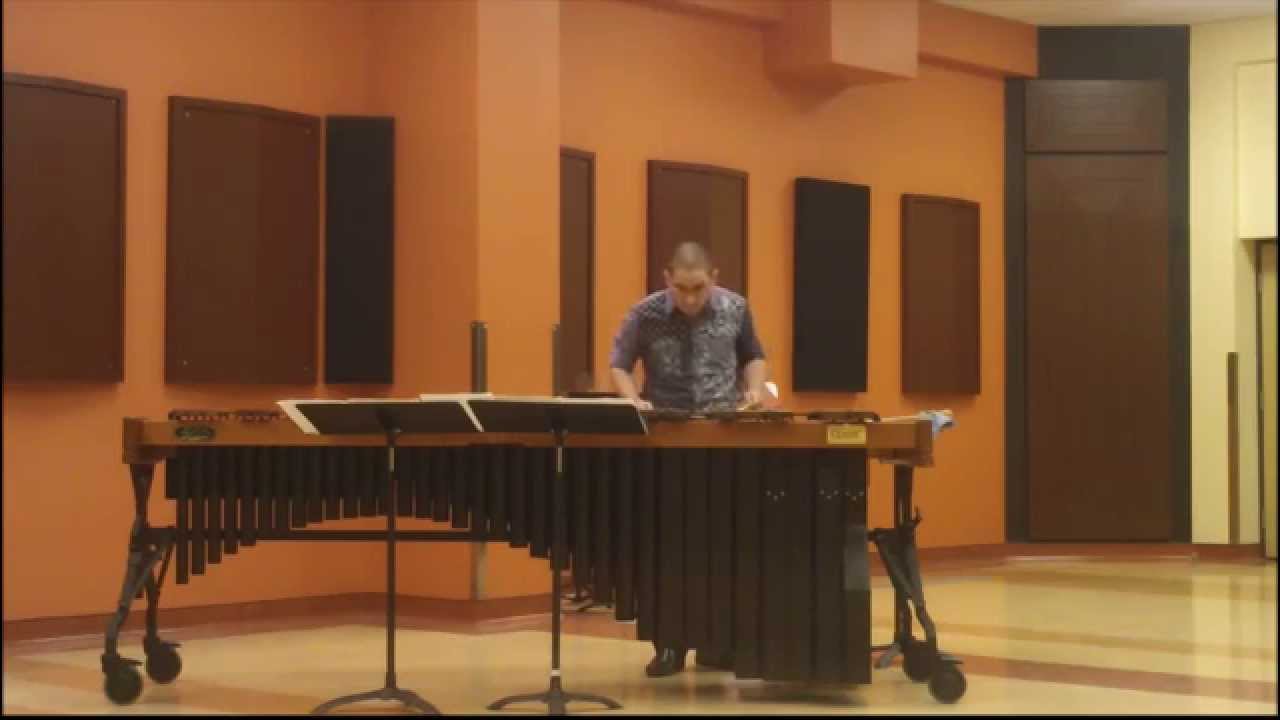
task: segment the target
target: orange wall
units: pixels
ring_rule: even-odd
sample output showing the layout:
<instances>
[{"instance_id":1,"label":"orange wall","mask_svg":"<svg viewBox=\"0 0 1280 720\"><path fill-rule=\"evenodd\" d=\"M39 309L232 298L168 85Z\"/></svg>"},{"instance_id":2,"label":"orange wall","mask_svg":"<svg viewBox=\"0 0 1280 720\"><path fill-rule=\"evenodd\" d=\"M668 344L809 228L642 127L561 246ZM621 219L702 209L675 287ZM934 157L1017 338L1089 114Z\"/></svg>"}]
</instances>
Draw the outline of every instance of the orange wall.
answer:
<instances>
[{"instance_id":1,"label":"orange wall","mask_svg":"<svg viewBox=\"0 0 1280 720\"><path fill-rule=\"evenodd\" d=\"M125 379L119 385L3 385L4 619L109 612L118 598L133 511L127 471L119 459L123 416L161 417L174 407L265 407L282 397L318 394L314 387L175 387L163 385L164 269L167 167L167 97L177 94L257 104L311 114L364 112L366 97L366 34L350 32L365 25L364 12L346 3L313 3L304 9L293 3L209 3L4 2L4 71L61 77L125 89L128 93L125 303ZM369 588L377 573L366 548L344 544L322 554L304 546L284 544L237 554L189 586L166 585L164 605L169 607L348 592ZM152 524L172 522L172 505L163 501L162 471L152 492Z\"/></svg>"},{"instance_id":2,"label":"orange wall","mask_svg":"<svg viewBox=\"0 0 1280 720\"><path fill-rule=\"evenodd\" d=\"M563 3L561 37L561 111L563 144L596 152L596 367L606 368L611 341L627 308L644 294L646 213L645 162L650 159L709 163L748 171L750 300L770 364L787 406L798 409L860 407L891 415L944 406L956 411L957 427L939 439L936 468L920 471L917 498L927 520L920 529L922 546L1003 542L1003 343L1003 80L921 65L917 80L853 87L830 99L786 91L765 76L763 32L754 28L635 3L602 1ZM802 174L872 186L868 393L795 396L790 392L792 312L792 179ZM982 281L981 395L905 397L900 393L899 206L901 193L954 195L981 203ZM889 468L873 466L873 522L890 523Z\"/></svg>"},{"instance_id":3,"label":"orange wall","mask_svg":"<svg viewBox=\"0 0 1280 720\"><path fill-rule=\"evenodd\" d=\"M652 158L719 164L749 171L751 300L772 367L790 407L866 407L887 415L943 406L956 409L959 426L938 445L938 468L921 472L918 498L929 519L920 531L925 547L1003 540L1002 81L922 64L917 80L851 88L835 96L783 89L765 76L763 26L614 0L445 2L144 2L12 0L3 4L4 71L63 77L128 90L125 381L117 385L4 385L4 619L108 612L116 601L132 512L119 435L122 416L160 417L172 407L261 407L289 396L360 396L465 390L469 384L468 323L477 318L490 323L490 389L501 392L545 392L549 387L549 328L558 313L558 145L591 149L597 156L597 367L606 368L609 343L625 310L644 293L645 161ZM166 100L170 94L215 98L313 114L389 114L397 119L395 387L171 387L163 384L163 296L167 143ZM790 396L791 179L809 175L872 185L870 392L860 395ZM898 203L901 192L952 194L982 203L982 394L975 397L902 397L899 392ZM278 545L232 556L194 584L166 589L165 607L380 590L382 549L367 544ZM469 596L471 547L444 544L403 548L402 592L439 597ZM545 563L495 544L486 557L484 584L491 597L544 591ZM887 468L873 468L874 523L888 524ZM155 525L173 521L158 479L151 508Z\"/></svg>"},{"instance_id":4,"label":"orange wall","mask_svg":"<svg viewBox=\"0 0 1280 720\"><path fill-rule=\"evenodd\" d=\"M447 13L475 7L466 4L318 2L63 2L14 0L3 4L4 70L124 88L128 93L127 126L125 378L119 385L4 384L3 536L4 620L109 612L118 597L133 512L127 470L119 460L122 416L161 417L174 407L266 407L286 396L359 396L467 389L466 326L475 314L474 197L464 179L475 171L474 110L474 76L456 75L474 44ZM394 388L341 386L167 386L163 383L164 265L167 162L167 97L176 94L256 104L315 115L384 112L397 115L401 152L397 159L397 384ZM285 544L268 545L230 557L188 586L167 585L162 605L171 607L379 590L383 585L382 550L369 544ZM401 574L405 592L465 598L471 579L466 546L406 547ZM152 494L151 517L156 526L172 522L172 506L163 500L161 471ZM458 240L424 249L423 238L433 233ZM447 92L464 96L459 104L440 104ZM363 519L332 527L380 525Z\"/></svg>"},{"instance_id":5,"label":"orange wall","mask_svg":"<svg viewBox=\"0 0 1280 720\"><path fill-rule=\"evenodd\" d=\"M921 0L919 11L919 52L922 60L995 75L1034 77L1038 71L1038 56L1036 28L1031 25L966 10L927 0Z\"/></svg>"},{"instance_id":6,"label":"orange wall","mask_svg":"<svg viewBox=\"0 0 1280 720\"><path fill-rule=\"evenodd\" d=\"M478 130L479 138L478 232L480 315L489 327L489 388L493 392L544 395L551 394L551 330L559 316L560 58L560 3L524 0L487 0L479 4ZM484 598L547 592L549 582L547 561L530 559L528 548L512 548L500 542L485 545L479 593Z\"/></svg>"},{"instance_id":7,"label":"orange wall","mask_svg":"<svg viewBox=\"0 0 1280 720\"><path fill-rule=\"evenodd\" d=\"M559 53L560 3L523 0L487 0L478 4L479 41L478 56L478 229L477 233L479 314L489 327L489 390L500 393L551 394L551 330L559 315L559 208L560 74Z\"/></svg>"},{"instance_id":8,"label":"orange wall","mask_svg":"<svg viewBox=\"0 0 1280 720\"><path fill-rule=\"evenodd\" d=\"M785 4L794 4L797 0L627 0L634 2L650 3L673 11L699 14L737 22L765 25L781 22L785 14Z\"/></svg>"},{"instance_id":9,"label":"orange wall","mask_svg":"<svg viewBox=\"0 0 1280 720\"><path fill-rule=\"evenodd\" d=\"M833 2L830 6L831 62L896 77L913 78L917 75L918 3L904 3L899 0L859 0L859 2Z\"/></svg>"},{"instance_id":10,"label":"orange wall","mask_svg":"<svg viewBox=\"0 0 1280 720\"><path fill-rule=\"evenodd\" d=\"M425 392L454 392L470 390L470 323L478 317L477 187L478 179L477 84L477 18L474 4L454 2L378 2L364 3L370 13L369 38L372 56L366 71L371 92L370 113L395 117L396 138L395 353L396 395L407 396ZM398 550L398 593L456 599L471 597L472 547L464 543L404 543ZM368 561L382 568L382 549L365 545ZM382 580L362 588L368 591L381 590ZM404 526L439 527L414 521Z\"/></svg>"}]
</instances>

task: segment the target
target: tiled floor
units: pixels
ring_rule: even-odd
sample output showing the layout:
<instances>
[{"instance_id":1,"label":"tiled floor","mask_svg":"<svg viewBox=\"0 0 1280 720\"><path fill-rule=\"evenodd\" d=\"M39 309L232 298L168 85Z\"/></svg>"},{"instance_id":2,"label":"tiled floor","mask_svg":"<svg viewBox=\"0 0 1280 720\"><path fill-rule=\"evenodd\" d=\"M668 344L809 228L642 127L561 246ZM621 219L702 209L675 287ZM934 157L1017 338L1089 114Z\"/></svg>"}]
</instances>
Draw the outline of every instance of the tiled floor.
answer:
<instances>
[{"instance_id":1,"label":"tiled floor","mask_svg":"<svg viewBox=\"0 0 1280 720\"><path fill-rule=\"evenodd\" d=\"M618 713L759 714L896 713L1277 714L1276 564L1183 560L1099 561L1039 559L926 576L929 609L938 624L944 650L961 657L968 680L968 693L955 705L936 704L924 686L910 682L898 666L875 672L871 685L858 687L801 687L734 679L732 674L694 667L676 676L655 680L642 674L652 646L633 640L635 626L614 622L608 609L566 614L562 659L565 688L610 696L625 705ZM3 705L4 713L305 713L328 698L383 686L385 634L378 616L351 617L166 630L164 638L182 641L183 675L166 687L148 681L135 705L117 707L104 698L99 664L100 636L5 645ZM419 694L447 713L482 713L489 702L506 695L545 689L550 651L549 614L468 624L405 618L397 637L398 684ZM892 593L883 578L874 579L873 641L886 642L890 634ZM123 653L142 658L137 631L126 634ZM506 713L545 712L545 708L525 704ZM570 710L595 711L584 704Z\"/></svg>"}]
</instances>

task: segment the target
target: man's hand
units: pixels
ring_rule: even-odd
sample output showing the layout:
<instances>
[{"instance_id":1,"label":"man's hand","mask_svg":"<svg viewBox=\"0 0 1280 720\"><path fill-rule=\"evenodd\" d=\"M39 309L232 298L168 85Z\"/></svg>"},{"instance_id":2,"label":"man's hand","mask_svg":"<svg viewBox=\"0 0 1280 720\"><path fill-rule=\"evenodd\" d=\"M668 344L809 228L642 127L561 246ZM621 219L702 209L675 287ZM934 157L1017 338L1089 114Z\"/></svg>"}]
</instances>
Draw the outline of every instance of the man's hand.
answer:
<instances>
[{"instance_id":1,"label":"man's hand","mask_svg":"<svg viewBox=\"0 0 1280 720\"><path fill-rule=\"evenodd\" d=\"M763 358L758 358L748 363L743 369L742 384L744 391L741 405L738 410L758 409L765 406L772 397L765 388L765 379L767 375L767 367Z\"/></svg>"},{"instance_id":2,"label":"man's hand","mask_svg":"<svg viewBox=\"0 0 1280 720\"><path fill-rule=\"evenodd\" d=\"M611 376L615 388L621 396L630 399L640 411L653 409L652 403L641 398L629 371L619 368L610 368Z\"/></svg>"}]
</instances>

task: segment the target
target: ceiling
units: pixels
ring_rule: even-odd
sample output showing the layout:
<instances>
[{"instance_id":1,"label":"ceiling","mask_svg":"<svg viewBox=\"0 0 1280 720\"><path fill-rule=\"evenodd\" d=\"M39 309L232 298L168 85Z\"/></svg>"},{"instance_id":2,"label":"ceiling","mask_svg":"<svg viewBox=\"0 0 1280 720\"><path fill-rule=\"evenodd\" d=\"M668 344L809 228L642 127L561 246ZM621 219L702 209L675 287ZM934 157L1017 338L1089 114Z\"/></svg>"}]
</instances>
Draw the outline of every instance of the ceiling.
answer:
<instances>
[{"instance_id":1,"label":"ceiling","mask_svg":"<svg viewBox=\"0 0 1280 720\"><path fill-rule=\"evenodd\" d=\"M1185 25L1267 15L1276 16L1278 0L937 0L943 4L1040 26L1082 26Z\"/></svg>"}]
</instances>

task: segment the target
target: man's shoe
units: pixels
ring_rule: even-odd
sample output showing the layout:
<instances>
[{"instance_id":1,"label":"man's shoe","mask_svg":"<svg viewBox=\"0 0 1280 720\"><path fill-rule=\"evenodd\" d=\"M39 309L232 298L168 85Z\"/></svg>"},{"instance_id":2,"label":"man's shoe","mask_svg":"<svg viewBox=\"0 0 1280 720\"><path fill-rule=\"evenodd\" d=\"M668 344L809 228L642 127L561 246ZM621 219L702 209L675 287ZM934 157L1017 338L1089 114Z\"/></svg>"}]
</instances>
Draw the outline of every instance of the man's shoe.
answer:
<instances>
[{"instance_id":1,"label":"man's shoe","mask_svg":"<svg viewBox=\"0 0 1280 720\"><path fill-rule=\"evenodd\" d=\"M734 661L732 652L718 652L710 650L697 649L695 659L697 665L710 668L729 671L733 670Z\"/></svg>"},{"instance_id":2,"label":"man's shoe","mask_svg":"<svg viewBox=\"0 0 1280 720\"><path fill-rule=\"evenodd\" d=\"M658 652L645 668L646 674L650 677L660 677L672 675L684 669L686 651L680 652L667 648Z\"/></svg>"}]
</instances>

